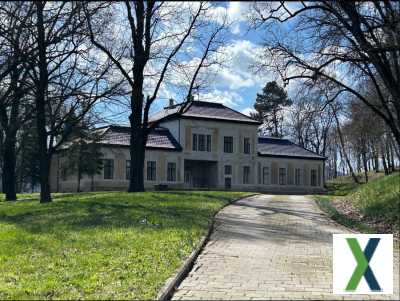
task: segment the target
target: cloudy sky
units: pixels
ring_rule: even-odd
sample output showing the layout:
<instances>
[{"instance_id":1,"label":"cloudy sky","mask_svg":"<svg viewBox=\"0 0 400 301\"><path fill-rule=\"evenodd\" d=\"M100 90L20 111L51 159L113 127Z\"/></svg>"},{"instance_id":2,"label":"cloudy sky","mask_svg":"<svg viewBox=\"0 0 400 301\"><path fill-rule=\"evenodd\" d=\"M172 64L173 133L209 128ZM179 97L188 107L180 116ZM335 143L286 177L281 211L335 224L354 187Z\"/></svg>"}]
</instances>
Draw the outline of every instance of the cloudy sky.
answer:
<instances>
[{"instance_id":1,"label":"cloudy sky","mask_svg":"<svg viewBox=\"0 0 400 301\"><path fill-rule=\"evenodd\" d=\"M221 102L239 111L247 113L252 109L255 101L256 93L260 91L267 81L272 79L274 75L268 74L255 74L250 67L254 64L256 64L261 52L262 33L249 30L248 22L246 15L251 2L213 2L212 5L216 16L221 15L226 15L231 25L226 35L226 42L221 48L221 52L225 54L228 59L224 63L224 65L218 68L217 76L207 92L201 95L201 100L210 101Z\"/></svg>"},{"instance_id":2,"label":"cloudy sky","mask_svg":"<svg viewBox=\"0 0 400 301\"><path fill-rule=\"evenodd\" d=\"M215 16L215 22L218 23L219 16L226 15L228 21L231 25L225 33L225 43L219 47L219 52L223 53L226 58L223 65L220 66L215 70L213 79L207 87L207 90L202 92L198 95L200 100L216 102L222 103L238 111L248 114L253 108L257 92L260 92L267 82L273 80L279 80L276 74L266 73L256 73L251 67L256 65L262 55L262 41L266 33L261 30L257 31L249 27L249 21L247 17L249 10L253 4L252 2L219 2L211 2L212 7L211 14ZM157 101L152 106L151 113L154 113L162 109L168 102L168 98L174 98L176 102L181 102L184 98L166 85L163 85L158 95ZM117 117L118 122L126 120L125 115L129 112L126 111ZM122 17L120 26L125 27L124 23L126 20ZM179 24L174 24L170 29L179 27ZM124 31L123 28L118 28L116 32ZM290 96L291 86L287 87ZM198 3L192 3L189 5L197 5Z\"/></svg>"}]
</instances>

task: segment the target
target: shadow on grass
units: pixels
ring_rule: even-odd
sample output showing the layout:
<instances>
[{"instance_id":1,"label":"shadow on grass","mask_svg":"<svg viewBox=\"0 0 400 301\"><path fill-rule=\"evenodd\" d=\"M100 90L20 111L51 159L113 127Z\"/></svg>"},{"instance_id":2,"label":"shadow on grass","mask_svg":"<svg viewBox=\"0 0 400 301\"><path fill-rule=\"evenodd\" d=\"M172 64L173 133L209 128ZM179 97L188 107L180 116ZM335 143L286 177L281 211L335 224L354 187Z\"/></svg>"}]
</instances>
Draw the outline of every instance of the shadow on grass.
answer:
<instances>
[{"instance_id":1,"label":"shadow on grass","mask_svg":"<svg viewBox=\"0 0 400 301\"><path fill-rule=\"evenodd\" d=\"M205 227L212 215L220 206L216 203L216 199L222 202L221 198L203 197L182 201L174 194L169 195L157 193L152 193L145 196L130 196L118 194L106 194L100 197L87 195L76 199L58 200L49 204L32 203L27 206L0 206L0 222L12 223L28 231L35 233L43 233L64 230L78 231L98 227L135 227L142 230L156 228L178 228L189 229L193 227Z\"/></svg>"}]
</instances>

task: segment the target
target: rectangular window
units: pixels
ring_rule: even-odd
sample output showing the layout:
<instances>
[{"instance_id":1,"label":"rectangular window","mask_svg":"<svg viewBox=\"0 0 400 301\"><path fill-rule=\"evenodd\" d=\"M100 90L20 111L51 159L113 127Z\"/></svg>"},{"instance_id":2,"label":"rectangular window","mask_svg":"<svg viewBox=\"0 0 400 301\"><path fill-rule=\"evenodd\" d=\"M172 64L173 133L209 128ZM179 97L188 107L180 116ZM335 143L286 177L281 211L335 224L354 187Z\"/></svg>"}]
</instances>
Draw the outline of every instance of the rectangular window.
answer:
<instances>
[{"instance_id":1,"label":"rectangular window","mask_svg":"<svg viewBox=\"0 0 400 301\"><path fill-rule=\"evenodd\" d=\"M296 168L295 171L295 185L299 186L300 184L301 171L300 168Z\"/></svg>"},{"instance_id":2,"label":"rectangular window","mask_svg":"<svg viewBox=\"0 0 400 301\"><path fill-rule=\"evenodd\" d=\"M198 151L205 151L205 135L201 134L199 134L198 137Z\"/></svg>"},{"instance_id":3,"label":"rectangular window","mask_svg":"<svg viewBox=\"0 0 400 301\"><path fill-rule=\"evenodd\" d=\"M248 166L244 166L243 169L243 184L249 184L250 182L250 167Z\"/></svg>"},{"instance_id":4,"label":"rectangular window","mask_svg":"<svg viewBox=\"0 0 400 301\"><path fill-rule=\"evenodd\" d=\"M231 175L232 173L232 166L230 165L225 165L224 168L224 174L227 175Z\"/></svg>"},{"instance_id":5,"label":"rectangular window","mask_svg":"<svg viewBox=\"0 0 400 301\"><path fill-rule=\"evenodd\" d=\"M285 185L286 183L286 168L279 168L279 184L281 185Z\"/></svg>"},{"instance_id":6,"label":"rectangular window","mask_svg":"<svg viewBox=\"0 0 400 301\"><path fill-rule=\"evenodd\" d=\"M224 139L224 152L227 153L233 153L233 137L231 136L225 136Z\"/></svg>"},{"instance_id":7,"label":"rectangular window","mask_svg":"<svg viewBox=\"0 0 400 301\"><path fill-rule=\"evenodd\" d=\"M193 151L197 151L197 134L193 134L192 137L192 149Z\"/></svg>"},{"instance_id":8,"label":"rectangular window","mask_svg":"<svg viewBox=\"0 0 400 301\"><path fill-rule=\"evenodd\" d=\"M175 182L176 180L176 163L172 162L168 162L167 167L167 181Z\"/></svg>"},{"instance_id":9,"label":"rectangular window","mask_svg":"<svg viewBox=\"0 0 400 301\"><path fill-rule=\"evenodd\" d=\"M317 186L317 170L315 169L311 169L311 186Z\"/></svg>"},{"instance_id":10,"label":"rectangular window","mask_svg":"<svg viewBox=\"0 0 400 301\"><path fill-rule=\"evenodd\" d=\"M263 167L263 184L269 184L269 167Z\"/></svg>"},{"instance_id":11,"label":"rectangular window","mask_svg":"<svg viewBox=\"0 0 400 301\"><path fill-rule=\"evenodd\" d=\"M113 179L114 177L114 160L112 159L103 159L103 165L104 179Z\"/></svg>"},{"instance_id":12,"label":"rectangular window","mask_svg":"<svg viewBox=\"0 0 400 301\"><path fill-rule=\"evenodd\" d=\"M207 136L207 142L206 140L207 144L206 142L207 150L206 148L207 152L211 152L211 135L207 135L206 138Z\"/></svg>"},{"instance_id":13,"label":"rectangular window","mask_svg":"<svg viewBox=\"0 0 400 301\"><path fill-rule=\"evenodd\" d=\"M131 160L126 160L126 180L129 180L130 178L131 164Z\"/></svg>"},{"instance_id":14,"label":"rectangular window","mask_svg":"<svg viewBox=\"0 0 400 301\"><path fill-rule=\"evenodd\" d=\"M250 138L246 137L245 139L244 137L244 153L246 154L250 154Z\"/></svg>"},{"instance_id":15,"label":"rectangular window","mask_svg":"<svg viewBox=\"0 0 400 301\"><path fill-rule=\"evenodd\" d=\"M150 181L155 181L156 179L156 161L147 161L147 180Z\"/></svg>"}]
</instances>

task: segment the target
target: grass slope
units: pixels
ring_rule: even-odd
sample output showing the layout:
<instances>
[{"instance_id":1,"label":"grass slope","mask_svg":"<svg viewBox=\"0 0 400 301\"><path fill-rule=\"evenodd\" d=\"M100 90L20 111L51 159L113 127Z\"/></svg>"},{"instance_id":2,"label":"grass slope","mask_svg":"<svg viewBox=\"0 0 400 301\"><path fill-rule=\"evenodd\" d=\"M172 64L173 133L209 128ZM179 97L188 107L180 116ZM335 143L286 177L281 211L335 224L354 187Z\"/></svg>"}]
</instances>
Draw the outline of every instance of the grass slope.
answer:
<instances>
[{"instance_id":1,"label":"grass slope","mask_svg":"<svg viewBox=\"0 0 400 301\"><path fill-rule=\"evenodd\" d=\"M159 289L170 275L179 267L183 260L194 248L206 231L213 214L224 205L232 200L250 194L237 192L168 192L162 193L152 192L130 194L129 193L103 193L57 194L51 204L38 204L37 195L19 195L23 200L12 203L0 202L0 299L154 299Z\"/></svg>"},{"instance_id":2,"label":"grass slope","mask_svg":"<svg viewBox=\"0 0 400 301\"><path fill-rule=\"evenodd\" d=\"M400 219L399 215L400 207L400 174L396 173L388 176L382 176L375 179L366 184L358 185L344 181L337 181L328 184L328 195L316 197L317 201L321 208L333 219L347 226L355 228L360 231L366 233L377 232L374 228L374 224L382 223L386 225L395 232L400 228ZM351 214L347 215L339 212L335 206L335 203L339 203L345 207L350 208L350 211L357 211L356 214Z\"/></svg>"}]
</instances>

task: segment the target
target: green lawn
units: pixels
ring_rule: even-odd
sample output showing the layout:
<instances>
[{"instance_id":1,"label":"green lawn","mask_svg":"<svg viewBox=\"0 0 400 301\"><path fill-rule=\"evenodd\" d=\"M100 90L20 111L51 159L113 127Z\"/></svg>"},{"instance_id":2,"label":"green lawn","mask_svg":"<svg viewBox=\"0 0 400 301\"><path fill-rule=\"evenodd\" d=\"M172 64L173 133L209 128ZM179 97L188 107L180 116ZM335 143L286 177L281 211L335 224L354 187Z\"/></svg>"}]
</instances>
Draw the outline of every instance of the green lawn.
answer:
<instances>
[{"instance_id":1,"label":"green lawn","mask_svg":"<svg viewBox=\"0 0 400 301\"><path fill-rule=\"evenodd\" d=\"M324 196L316 196L317 202L320 206L330 217L347 226L355 228L360 231L366 233L373 232L377 232L373 225L381 226L386 224L388 229L398 233L400 226L400 218L399 214L400 208L400 173L395 173L388 176L380 176L365 184L359 185L346 181L335 181L328 184L328 194ZM344 203L348 202L350 206L346 207L355 209L360 218L353 218L339 212L333 204L333 200Z\"/></svg>"},{"instance_id":2,"label":"green lawn","mask_svg":"<svg viewBox=\"0 0 400 301\"><path fill-rule=\"evenodd\" d=\"M130 194L121 192L88 193L74 194L54 194L54 203L39 205L36 194L19 195L20 201L11 203L0 201L0 299L154 299L158 291L165 281L181 264L184 258L190 254L207 230L213 214L230 201L251 194L238 192L151 192Z\"/></svg>"}]
</instances>

